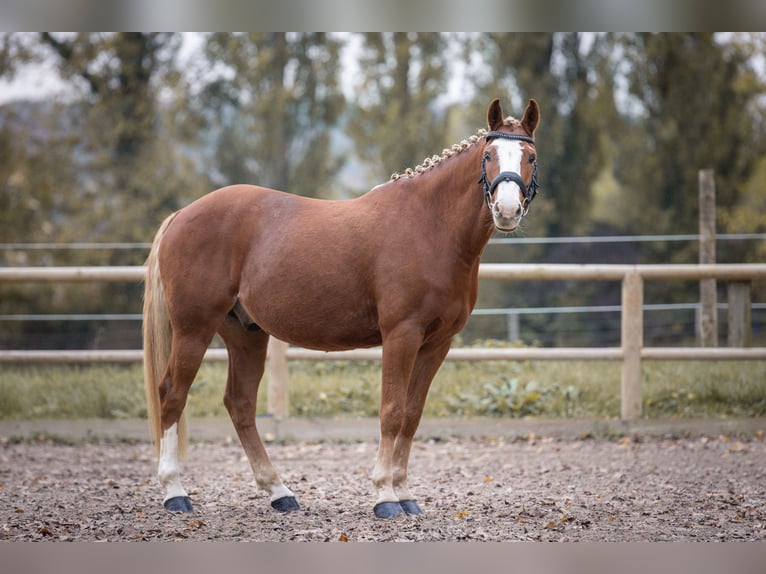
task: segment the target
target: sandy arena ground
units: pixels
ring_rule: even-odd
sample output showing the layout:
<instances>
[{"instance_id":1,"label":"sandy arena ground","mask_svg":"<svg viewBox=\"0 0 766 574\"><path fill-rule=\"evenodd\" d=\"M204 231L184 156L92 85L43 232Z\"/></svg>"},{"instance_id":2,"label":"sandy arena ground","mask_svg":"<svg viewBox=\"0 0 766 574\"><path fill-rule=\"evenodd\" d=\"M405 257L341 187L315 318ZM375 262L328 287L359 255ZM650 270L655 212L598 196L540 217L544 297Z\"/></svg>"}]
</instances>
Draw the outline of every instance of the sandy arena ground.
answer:
<instances>
[{"instance_id":1,"label":"sandy arena ground","mask_svg":"<svg viewBox=\"0 0 766 574\"><path fill-rule=\"evenodd\" d=\"M373 517L374 492L369 477L376 451L375 436L325 439L307 438L274 441L267 447L274 464L303 507L300 511L283 515L271 509L266 494L256 490L250 469L239 444L223 435L192 444L181 474L196 506L192 514L169 514L161 507L162 492L156 480L156 462L150 445L145 441L87 440L68 445L49 440L18 440L0 431L0 541L180 540L253 541L679 541L766 541L766 443L760 430L744 434L697 432L690 436L651 432L612 438L591 438L590 433L530 432L536 426L523 427L516 435L489 427L485 436L441 436L427 430L413 448L410 469L411 486L426 514L381 521ZM360 434L370 433L370 421Z\"/></svg>"}]
</instances>

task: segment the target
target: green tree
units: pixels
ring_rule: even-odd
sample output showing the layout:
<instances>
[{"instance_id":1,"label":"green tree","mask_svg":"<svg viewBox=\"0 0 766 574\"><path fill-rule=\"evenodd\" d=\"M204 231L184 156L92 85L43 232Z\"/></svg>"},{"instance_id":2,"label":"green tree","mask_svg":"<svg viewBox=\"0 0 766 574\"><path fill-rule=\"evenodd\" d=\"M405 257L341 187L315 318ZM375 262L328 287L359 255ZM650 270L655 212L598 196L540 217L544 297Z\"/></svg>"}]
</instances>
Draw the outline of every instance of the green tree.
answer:
<instances>
[{"instance_id":1,"label":"green tree","mask_svg":"<svg viewBox=\"0 0 766 574\"><path fill-rule=\"evenodd\" d=\"M142 33L82 34L70 38L41 34L41 43L56 54L63 78L84 86L84 99L88 104L84 138L89 170L92 175L90 199L92 216L87 226L91 233L125 241L147 241L164 215L201 195L205 190L189 159L181 153L175 140L175 127L170 121L172 108L159 105L160 89L169 93L183 88L175 62L180 42L179 35L174 33Z\"/></svg>"},{"instance_id":2,"label":"green tree","mask_svg":"<svg viewBox=\"0 0 766 574\"><path fill-rule=\"evenodd\" d=\"M41 215L59 223L57 231L47 238L63 241L91 241L98 240L147 241L164 214L199 196L204 190L190 160L182 154L178 145L169 106L159 106L160 89L170 94L184 87L174 63L180 40L177 34L151 33L92 33L60 34L43 33L31 35L5 35L0 60L0 76L9 77L28 62L50 61L71 90L69 100L47 107L52 112L42 137L62 162L68 163L75 176L57 182L55 214ZM106 260L93 261L91 252L89 263L138 263L143 256L137 253L128 261L123 254L110 254ZM34 152L29 146L30 133L21 126L22 134L14 153L24 156ZM61 177L53 172L55 161L36 177ZM16 236L30 241L37 240L32 229L27 229ZM22 188L17 193L34 195L38 190Z\"/></svg>"},{"instance_id":3,"label":"green tree","mask_svg":"<svg viewBox=\"0 0 766 574\"><path fill-rule=\"evenodd\" d=\"M355 84L356 99L348 131L355 144L355 149L360 159L368 166L371 181L379 182L386 179L395 171L401 171L420 162L424 157L439 153L447 145L454 142L447 142L448 125L436 104L446 90L449 70L447 53L448 41L444 34L430 33L399 32L395 33L363 33L359 60L360 74Z\"/></svg>"},{"instance_id":4,"label":"green tree","mask_svg":"<svg viewBox=\"0 0 766 574\"><path fill-rule=\"evenodd\" d=\"M214 33L206 39L205 54L212 68L222 71L208 80L200 98L201 112L216 142L214 157L217 184L251 183L304 195L329 197L334 195L334 180L342 162L333 155L332 131L336 126L344 104L338 81L340 40L324 33Z\"/></svg>"},{"instance_id":5,"label":"green tree","mask_svg":"<svg viewBox=\"0 0 766 574\"><path fill-rule=\"evenodd\" d=\"M75 143L74 139L60 134L54 137L49 134L56 132L55 113L67 111L54 104L26 103L22 105L0 107L0 241L10 243L30 240L43 242L56 241L61 231L57 222L71 215L71 209L62 191L71 190L76 184L77 174L70 160L69 148ZM7 264L44 264L47 262L31 259L24 253L10 252L5 254Z\"/></svg>"},{"instance_id":6,"label":"green tree","mask_svg":"<svg viewBox=\"0 0 766 574\"><path fill-rule=\"evenodd\" d=\"M723 213L732 209L740 200L744 185L764 151L763 122L763 105L758 103L764 92L764 85L752 68L752 48L748 43L722 42L710 33L643 34L627 36L623 41L629 68L630 91L642 113L632 126L642 137L631 137L632 146L620 150L617 178L631 191L635 226L651 232L694 233L698 228L698 170L713 169L716 176L717 206Z\"/></svg>"}]
</instances>

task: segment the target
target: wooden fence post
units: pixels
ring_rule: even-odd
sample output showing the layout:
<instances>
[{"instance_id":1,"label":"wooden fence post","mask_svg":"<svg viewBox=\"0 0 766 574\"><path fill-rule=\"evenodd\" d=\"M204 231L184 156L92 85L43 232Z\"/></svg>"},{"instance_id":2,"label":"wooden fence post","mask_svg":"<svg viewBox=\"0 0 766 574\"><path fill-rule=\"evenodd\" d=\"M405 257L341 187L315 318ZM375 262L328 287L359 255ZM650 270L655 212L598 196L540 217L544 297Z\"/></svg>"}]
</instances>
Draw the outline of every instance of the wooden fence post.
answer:
<instances>
[{"instance_id":1,"label":"wooden fence post","mask_svg":"<svg viewBox=\"0 0 766 574\"><path fill-rule=\"evenodd\" d=\"M728 345L731 347L752 347L752 342L751 295L751 281L732 281L728 283Z\"/></svg>"},{"instance_id":2,"label":"wooden fence post","mask_svg":"<svg viewBox=\"0 0 766 574\"><path fill-rule=\"evenodd\" d=\"M716 260L716 200L714 174L713 170L699 170L699 228L700 232L699 247L699 264L714 264ZM718 347L718 333L716 279L701 279L700 287L699 339L701 347Z\"/></svg>"},{"instance_id":3,"label":"wooden fence post","mask_svg":"<svg viewBox=\"0 0 766 574\"><path fill-rule=\"evenodd\" d=\"M621 396L621 419L626 420L640 419L642 408L641 373L641 352L643 344L643 279L638 272L633 271L626 274L622 283L621 337L621 343L623 355Z\"/></svg>"},{"instance_id":4,"label":"wooden fence post","mask_svg":"<svg viewBox=\"0 0 766 574\"><path fill-rule=\"evenodd\" d=\"M508 338L509 342L517 342L520 338L520 317L518 313L509 313L507 316L508 334Z\"/></svg>"},{"instance_id":5,"label":"wooden fence post","mask_svg":"<svg viewBox=\"0 0 766 574\"><path fill-rule=\"evenodd\" d=\"M288 396L287 388L288 386L288 373L287 354L288 344L272 336L269 340L267 365L268 371L268 412L272 414L275 418L280 419L287 417L289 413Z\"/></svg>"}]
</instances>

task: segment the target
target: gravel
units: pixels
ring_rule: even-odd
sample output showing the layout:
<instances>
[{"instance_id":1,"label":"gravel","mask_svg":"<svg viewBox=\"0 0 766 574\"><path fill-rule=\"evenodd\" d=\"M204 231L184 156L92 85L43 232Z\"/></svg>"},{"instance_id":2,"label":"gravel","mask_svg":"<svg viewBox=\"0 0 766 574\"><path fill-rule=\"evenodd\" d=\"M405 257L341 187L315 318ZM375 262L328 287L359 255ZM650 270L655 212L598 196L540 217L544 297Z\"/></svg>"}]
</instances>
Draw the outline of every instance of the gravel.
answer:
<instances>
[{"instance_id":1,"label":"gravel","mask_svg":"<svg viewBox=\"0 0 766 574\"><path fill-rule=\"evenodd\" d=\"M241 446L223 441L192 443L181 474L196 506L192 514L170 514L163 510L152 449L147 443L103 442L69 445L46 441L0 441L0 541L131 541L135 540L306 541L766 541L766 445L761 434L747 438L728 436L682 438L630 437L610 439L541 437L531 434L524 439L484 438L415 441L410 464L410 484L426 515L381 521L373 517L374 492L369 477L376 451L375 441L302 441L268 444L269 453L286 484L295 492L303 510L283 515L271 509L265 493L257 491Z\"/></svg>"}]
</instances>

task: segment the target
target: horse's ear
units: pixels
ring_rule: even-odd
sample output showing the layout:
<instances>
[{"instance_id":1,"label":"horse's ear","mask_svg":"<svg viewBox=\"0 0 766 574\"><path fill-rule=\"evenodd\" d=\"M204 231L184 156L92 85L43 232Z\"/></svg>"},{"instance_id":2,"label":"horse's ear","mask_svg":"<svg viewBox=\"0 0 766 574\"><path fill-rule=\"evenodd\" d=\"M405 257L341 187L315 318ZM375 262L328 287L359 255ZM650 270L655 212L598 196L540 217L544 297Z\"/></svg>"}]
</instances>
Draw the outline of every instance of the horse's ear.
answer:
<instances>
[{"instance_id":1,"label":"horse's ear","mask_svg":"<svg viewBox=\"0 0 766 574\"><path fill-rule=\"evenodd\" d=\"M499 99L496 98L490 103L487 114L488 131L497 131L503 124L504 118L502 108Z\"/></svg>"},{"instance_id":2,"label":"horse's ear","mask_svg":"<svg viewBox=\"0 0 766 574\"><path fill-rule=\"evenodd\" d=\"M521 122L522 126L530 136L534 136L534 133L540 121L540 111L536 100L532 99L531 98L525 110L523 118Z\"/></svg>"}]
</instances>

